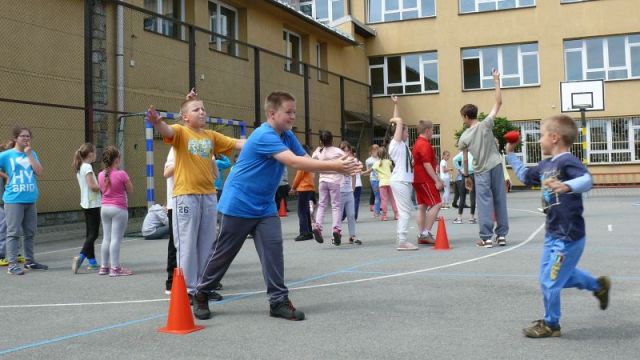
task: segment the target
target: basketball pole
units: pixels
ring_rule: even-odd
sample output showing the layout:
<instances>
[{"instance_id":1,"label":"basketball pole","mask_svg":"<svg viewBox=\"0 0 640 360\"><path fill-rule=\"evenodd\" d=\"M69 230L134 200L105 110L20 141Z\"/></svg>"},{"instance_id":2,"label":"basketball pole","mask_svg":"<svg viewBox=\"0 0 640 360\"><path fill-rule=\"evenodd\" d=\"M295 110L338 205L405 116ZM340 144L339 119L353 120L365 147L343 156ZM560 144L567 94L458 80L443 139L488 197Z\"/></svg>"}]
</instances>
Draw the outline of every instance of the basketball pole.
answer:
<instances>
[{"instance_id":1,"label":"basketball pole","mask_svg":"<svg viewBox=\"0 0 640 360\"><path fill-rule=\"evenodd\" d=\"M588 160L586 156L587 151L586 132L586 108L584 107L580 107L581 119L581 129L582 139L581 143L582 147L582 159L581 159L583 164L587 164Z\"/></svg>"}]
</instances>

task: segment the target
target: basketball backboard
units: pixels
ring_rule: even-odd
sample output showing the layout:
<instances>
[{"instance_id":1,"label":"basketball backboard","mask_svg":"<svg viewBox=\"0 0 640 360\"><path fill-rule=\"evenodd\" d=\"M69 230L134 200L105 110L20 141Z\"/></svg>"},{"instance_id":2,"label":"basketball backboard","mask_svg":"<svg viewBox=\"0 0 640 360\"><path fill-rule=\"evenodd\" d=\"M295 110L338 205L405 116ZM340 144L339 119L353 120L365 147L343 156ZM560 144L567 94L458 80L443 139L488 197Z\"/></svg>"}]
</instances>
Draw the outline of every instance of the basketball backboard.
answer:
<instances>
[{"instance_id":1,"label":"basketball backboard","mask_svg":"<svg viewBox=\"0 0 640 360\"><path fill-rule=\"evenodd\" d=\"M604 102L604 80L588 80L584 81L560 82L561 108L561 112L575 112L583 110L587 111L602 111L605 109Z\"/></svg>"}]
</instances>

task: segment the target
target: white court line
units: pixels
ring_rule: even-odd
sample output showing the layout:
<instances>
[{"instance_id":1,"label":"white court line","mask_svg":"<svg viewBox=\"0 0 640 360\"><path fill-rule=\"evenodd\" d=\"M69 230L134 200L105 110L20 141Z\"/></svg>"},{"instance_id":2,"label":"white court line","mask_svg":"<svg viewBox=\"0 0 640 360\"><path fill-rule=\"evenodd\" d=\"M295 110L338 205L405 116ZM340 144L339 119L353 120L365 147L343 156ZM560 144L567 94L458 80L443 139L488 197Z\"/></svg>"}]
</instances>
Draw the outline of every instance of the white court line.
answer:
<instances>
[{"instance_id":1,"label":"white court line","mask_svg":"<svg viewBox=\"0 0 640 360\"><path fill-rule=\"evenodd\" d=\"M346 281L296 287L291 288L288 290L301 290L353 284L364 282L382 280L390 278L412 275L456 266L478 261L505 253L518 249L533 240L544 227L546 223L542 223L524 242L497 252L474 258L434 267L394 274L378 276L360 279ZM0 305L0 309L15 308L30 308L53 307L66 307L75 306L98 305L125 304L135 304L157 302L168 301L167 297L160 299L138 300L103 302L75 303L43 304L35 304L31 305L27 304L15 305ZM266 289L258 291L226 294L225 297L236 296L248 296L257 294L266 293ZM518 211L529 212L536 214L545 215L535 211L520 209L510 209Z\"/></svg>"}]
</instances>

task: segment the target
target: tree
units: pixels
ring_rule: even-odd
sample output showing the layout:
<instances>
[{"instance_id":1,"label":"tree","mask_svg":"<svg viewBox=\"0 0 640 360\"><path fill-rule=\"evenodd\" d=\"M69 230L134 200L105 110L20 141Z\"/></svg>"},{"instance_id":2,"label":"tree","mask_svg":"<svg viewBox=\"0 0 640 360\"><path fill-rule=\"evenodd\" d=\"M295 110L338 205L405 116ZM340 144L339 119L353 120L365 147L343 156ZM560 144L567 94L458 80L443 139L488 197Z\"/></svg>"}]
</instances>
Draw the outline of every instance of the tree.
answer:
<instances>
[{"instance_id":1,"label":"tree","mask_svg":"<svg viewBox=\"0 0 640 360\"><path fill-rule=\"evenodd\" d=\"M519 127L515 126L505 117L496 117L494 120L494 124L493 131L494 137L498 139L499 143L499 147L500 151L503 151L506 144L506 142L503 137L506 132L514 130L519 130ZM456 131L454 135L456 140L456 146L457 146L459 139L462 134L468 127L464 124L462 128ZM487 115L484 113L480 113L478 119L479 121L483 121Z\"/></svg>"}]
</instances>

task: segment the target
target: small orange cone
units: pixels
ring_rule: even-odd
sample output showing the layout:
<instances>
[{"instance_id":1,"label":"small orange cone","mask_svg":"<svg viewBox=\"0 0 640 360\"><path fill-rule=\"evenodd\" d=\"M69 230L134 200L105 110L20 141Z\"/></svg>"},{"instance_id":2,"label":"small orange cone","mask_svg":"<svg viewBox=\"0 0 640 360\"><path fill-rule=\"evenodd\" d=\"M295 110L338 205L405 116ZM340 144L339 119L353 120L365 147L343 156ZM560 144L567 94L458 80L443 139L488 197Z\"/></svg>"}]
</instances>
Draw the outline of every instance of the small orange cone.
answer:
<instances>
[{"instance_id":1,"label":"small orange cone","mask_svg":"<svg viewBox=\"0 0 640 360\"><path fill-rule=\"evenodd\" d=\"M439 219L437 232L436 237L436 242L433 248L435 250L449 250L450 248L447 234L445 224L444 218L440 217Z\"/></svg>"},{"instance_id":2,"label":"small orange cone","mask_svg":"<svg viewBox=\"0 0 640 360\"><path fill-rule=\"evenodd\" d=\"M287 217L287 213L286 209L285 198L281 199L279 210L278 215L279 213L279 217Z\"/></svg>"},{"instance_id":3,"label":"small orange cone","mask_svg":"<svg viewBox=\"0 0 640 360\"><path fill-rule=\"evenodd\" d=\"M169 311L166 327L158 329L159 332L182 335L203 329L205 326L198 326L194 324L194 319L189 302L184 276L182 268L175 268L174 271L170 302Z\"/></svg>"}]
</instances>

